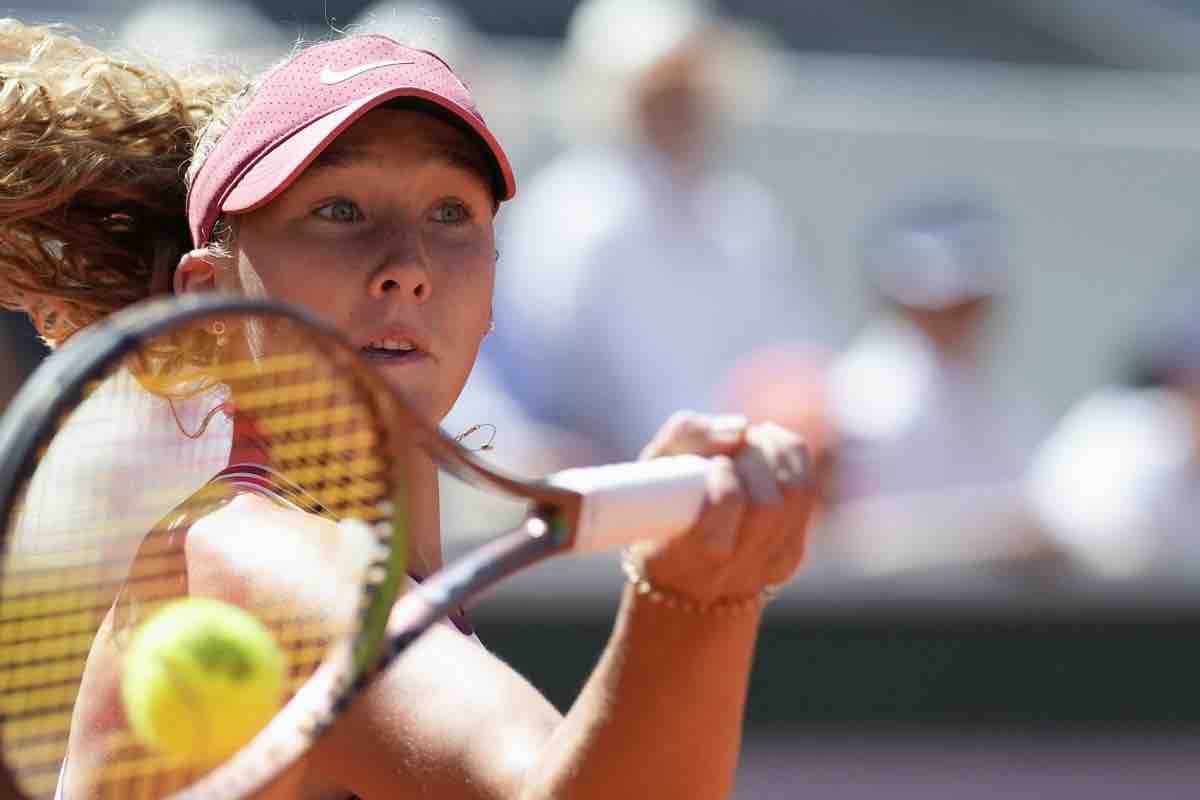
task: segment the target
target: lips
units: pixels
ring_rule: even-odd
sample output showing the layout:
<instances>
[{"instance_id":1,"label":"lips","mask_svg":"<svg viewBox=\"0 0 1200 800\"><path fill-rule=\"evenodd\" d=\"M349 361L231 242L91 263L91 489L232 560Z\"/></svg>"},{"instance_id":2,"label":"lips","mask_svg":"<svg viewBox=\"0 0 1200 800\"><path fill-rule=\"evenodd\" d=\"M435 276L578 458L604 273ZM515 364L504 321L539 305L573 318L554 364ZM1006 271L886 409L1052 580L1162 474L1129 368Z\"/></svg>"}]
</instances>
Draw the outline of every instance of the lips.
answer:
<instances>
[{"instance_id":1,"label":"lips","mask_svg":"<svg viewBox=\"0 0 1200 800\"><path fill-rule=\"evenodd\" d=\"M402 353L411 352L417 349L415 343L407 339L395 337L385 337L385 338L373 341L368 344L365 349L373 351L380 351L392 353Z\"/></svg>"},{"instance_id":2,"label":"lips","mask_svg":"<svg viewBox=\"0 0 1200 800\"><path fill-rule=\"evenodd\" d=\"M379 332L369 338L359 347L365 358L395 362L413 360L429 356L428 349L418 337L409 331L396 329Z\"/></svg>"}]
</instances>

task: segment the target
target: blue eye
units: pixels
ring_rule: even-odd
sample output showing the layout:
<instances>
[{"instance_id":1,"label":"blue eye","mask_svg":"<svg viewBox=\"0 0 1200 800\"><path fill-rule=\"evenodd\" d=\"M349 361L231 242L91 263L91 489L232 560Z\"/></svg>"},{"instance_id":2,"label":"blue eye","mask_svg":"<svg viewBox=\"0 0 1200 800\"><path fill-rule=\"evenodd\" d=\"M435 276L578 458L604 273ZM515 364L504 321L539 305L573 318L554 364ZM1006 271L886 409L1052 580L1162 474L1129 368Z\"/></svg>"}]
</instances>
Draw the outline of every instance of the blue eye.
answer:
<instances>
[{"instance_id":1,"label":"blue eye","mask_svg":"<svg viewBox=\"0 0 1200 800\"><path fill-rule=\"evenodd\" d=\"M352 202L344 200L336 200L322 206L315 211L316 215L327 220L340 223L354 222L364 218L357 205Z\"/></svg>"},{"instance_id":2,"label":"blue eye","mask_svg":"<svg viewBox=\"0 0 1200 800\"><path fill-rule=\"evenodd\" d=\"M470 217L470 213L465 204L459 201L448 201L439 205L434 211L434 217L436 221L445 224L458 224L467 221Z\"/></svg>"}]
</instances>

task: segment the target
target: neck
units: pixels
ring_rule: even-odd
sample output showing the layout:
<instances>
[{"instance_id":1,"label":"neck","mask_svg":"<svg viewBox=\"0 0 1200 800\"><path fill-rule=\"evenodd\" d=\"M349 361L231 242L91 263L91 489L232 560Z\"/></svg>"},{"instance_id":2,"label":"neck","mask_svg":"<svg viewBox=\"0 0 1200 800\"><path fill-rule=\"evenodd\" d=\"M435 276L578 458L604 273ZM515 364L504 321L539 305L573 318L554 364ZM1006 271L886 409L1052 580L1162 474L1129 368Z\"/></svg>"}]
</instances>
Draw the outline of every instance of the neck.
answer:
<instances>
[{"instance_id":1,"label":"neck","mask_svg":"<svg viewBox=\"0 0 1200 800\"><path fill-rule=\"evenodd\" d=\"M408 468L408 474L410 482L409 505L411 516L409 571L421 577L431 574L442 566L442 553L440 533L440 512L437 467L423 451L413 451Z\"/></svg>"}]
</instances>

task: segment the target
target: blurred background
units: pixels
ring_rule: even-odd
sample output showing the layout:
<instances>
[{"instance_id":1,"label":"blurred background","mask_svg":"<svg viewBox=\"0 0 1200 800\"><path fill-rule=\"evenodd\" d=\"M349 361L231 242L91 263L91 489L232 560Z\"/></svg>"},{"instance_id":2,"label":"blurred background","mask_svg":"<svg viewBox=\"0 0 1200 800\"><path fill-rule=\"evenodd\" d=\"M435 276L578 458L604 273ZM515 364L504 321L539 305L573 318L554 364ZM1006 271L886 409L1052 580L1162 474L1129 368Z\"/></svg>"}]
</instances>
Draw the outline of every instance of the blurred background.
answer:
<instances>
[{"instance_id":1,"label":"blurred background","mask_svg":"<svg viewBox=\"0 0 1200 800\"><path fill-rule=\"evenodd\" d=\"M168 63L206 62L253 73L286 54L296 40L371 28L440 52L468 82L517 169L519 196L500 213L496 331L446 429L496 435L487 457L522 474L633 456L670 411L685 407L776 419L809 439L823 500L807 566L768 611L751 690L738 798L1057 797L1184 797L1200 782L1200 654L1194 639L1200 614L1200 245L1193 221L1200 170L1200 3L1189 0L806 0L461 0L457 3L338 0L44 0L0 9L25 21L67 22L86 39ZM566 708L606 639L620 580L613 558L556 564L512 582L473 611L485 642ZM21 318L0 319L0 403L4 403L45 352ZM448 532L485 529L497 512L449 489ZM550 594L556 602L531 614L527 598Z\"/></svg>"}]
</instances>

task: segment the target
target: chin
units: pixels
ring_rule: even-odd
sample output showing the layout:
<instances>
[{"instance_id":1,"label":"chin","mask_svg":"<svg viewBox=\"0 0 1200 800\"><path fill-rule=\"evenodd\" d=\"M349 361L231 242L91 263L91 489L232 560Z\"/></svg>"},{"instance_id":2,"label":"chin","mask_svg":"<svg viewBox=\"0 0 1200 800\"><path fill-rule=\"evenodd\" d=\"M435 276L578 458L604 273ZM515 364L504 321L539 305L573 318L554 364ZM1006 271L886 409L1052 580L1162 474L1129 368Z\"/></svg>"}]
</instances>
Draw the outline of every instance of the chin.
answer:
<instances>
[{"instance_id":1,"label":"chin","mask_svg":"<svg viewBox=\"0 0 1200 800\"><path fill-rule=\"evenodd\" d=\"M399 396L403 398L410 408L427 422L437 426L449 411L449 406L440 399L435 391L425 388L415 388L390 382L391 387Z\"/></svg>"}]
</instances>

